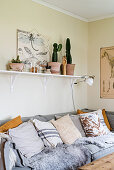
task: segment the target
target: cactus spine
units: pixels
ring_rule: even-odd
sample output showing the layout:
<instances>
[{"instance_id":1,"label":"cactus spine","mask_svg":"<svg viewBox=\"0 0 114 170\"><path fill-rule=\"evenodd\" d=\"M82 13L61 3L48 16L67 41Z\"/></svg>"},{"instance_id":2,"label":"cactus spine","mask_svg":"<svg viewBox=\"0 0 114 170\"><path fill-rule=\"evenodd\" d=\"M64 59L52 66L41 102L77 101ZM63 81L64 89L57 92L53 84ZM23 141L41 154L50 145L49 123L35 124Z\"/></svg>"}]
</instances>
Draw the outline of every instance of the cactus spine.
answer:
<instances>
[{"instance_id":1,"label":"cactus spine","mask_svg":"<svg viewBox=\"0 0 114 170\"><path fill-rule=\"evenodd\" d=\"M72 59L70 51L71 49L70 39L68 38L67 37L66 44L66 52L67 64L72 64Z\"/></svg>"}]
</instances>

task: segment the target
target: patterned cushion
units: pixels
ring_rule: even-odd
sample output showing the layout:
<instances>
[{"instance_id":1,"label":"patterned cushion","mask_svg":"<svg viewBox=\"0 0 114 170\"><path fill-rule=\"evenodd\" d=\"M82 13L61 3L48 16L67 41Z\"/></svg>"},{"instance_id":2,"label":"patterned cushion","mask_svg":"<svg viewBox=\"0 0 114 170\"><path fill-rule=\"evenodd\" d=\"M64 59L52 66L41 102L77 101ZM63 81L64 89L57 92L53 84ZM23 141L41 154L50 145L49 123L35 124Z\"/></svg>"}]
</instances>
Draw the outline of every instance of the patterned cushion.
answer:
<instances>
[{"instance_id":1,"label":"patterned cushion","mask_svg":"<svg viewBox=\"0 0 114 170\"><path fill-rule=\"evenodd\" d=\"M77 128L76 128L69 115L65 115L67 116L64 116L61 118L55 121L53 120L51 121L58 131L61 137L62 141L66 144L73 144L71 143L75 142L75 140L81 137L82 137L81 134Z\"/></svg>"},{"instance_id":2,"label":"patterned cushion","mask_svg":"<svg viewBox=\"0 0 114 170\"><path fill-rule=\"evenodd\" d=\"M99 110L91 112L88 113L92 114L96 114L97 113L100 119L100 121L102 124L106 132L106 134L110 133L110 131L107 127L102 113L102 110L99 109ZM85 112L78 110L78 112L76 112L80 115L85 114L87 114L87 112Z\"/></svg>"},{"instance_id":3,"label":"patterned cushion","mask_svg":"<svg viewBox=\"0 0 114 170\"><path fill-rule=\"evenodd\" d=\"M54 147L59 143L63 143L59 135L59 134L54 126L49 122L43 122L36 119L34 119L33 122L37 130L39 135L43 141L45 146L54 146Z\"/></svg>"},{"instance_id":4,"label":"patterned cushion","mask_svg":"<svg viewBox=\"0 0 114 170\"><path fill-rule=\"evenodd\" d=\"M93 137L106 134L105 130L103 126L100 121L100 119L97 113L95 114L88 113L80 115L80 119L85 132L87 137Z\"/></svg>"}]
</instances>

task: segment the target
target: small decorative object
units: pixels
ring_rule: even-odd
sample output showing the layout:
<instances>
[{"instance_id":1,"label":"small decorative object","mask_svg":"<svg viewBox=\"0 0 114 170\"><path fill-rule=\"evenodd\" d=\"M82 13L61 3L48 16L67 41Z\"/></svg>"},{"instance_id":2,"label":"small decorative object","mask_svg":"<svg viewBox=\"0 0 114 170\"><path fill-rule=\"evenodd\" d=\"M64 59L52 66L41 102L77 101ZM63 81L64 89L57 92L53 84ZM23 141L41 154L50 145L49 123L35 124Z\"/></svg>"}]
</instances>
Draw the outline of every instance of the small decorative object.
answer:
<instances>
[{"instance_id":1,"label":"small decorative object","mask_svg":"<svg viewBox=\"0 0 114 170\"><path fill-rule=\"evenodd\" d=\"M24 67L24 63L22 63L22 60L21 62L18 55L16 59L12 59L11 63L8 64L10 70L11 69L13 71L23 71Z\"/></svg>"},{"instance_id":2,"label":"small decorative object","mask_svg":"<svg viewBox=\"0 0 114 170\"><path fill-rule=\"evenodd\" d=\"M65 55L62 59L62 74L65 75L66 75L66 70L67 60Z\"/></svg>"},{"instance_id":3,"label":"small decorative object","mask_svg":"<svg viewBox=\"0 0 114 170\"><path fill-rule=\"evenodd\" d=\"M46 69L46 74L51 74L51 66L47 66Z\"/></svg>"},{"instance_id":4,"label":"small decorative object","mask_svg":"<svg viewBox=\"0 0 114 170\"><path fill-rule=\"evenodd\" d=\"M38 72L38 68L36 67L32 67L30 70L30 72L37 73Z\"/></svg>"},{"instance_id":5,"label":"small decorative object","mask_svg":"<svg viewBox=\"0 0 114 170\"><path fill-rule=\"evenodd\" d=\"M101 73L100 80L100 97L103 98L110 99L114 99L114 45L113 47L109 47L101 48L100 53L100 59L101 65L100 63L101 69L100 67L101 72L100 75Z\"/></svg>"},{"instance_id":6,"label":"small decorative object","mask_svg":"<svg viewBox=\"0 0 114 170\"><path fill-rule=\"evenodd\" d=\"M58 60L58 52L60 52L62 48L62 44L59 44L59 45L56 43L54 43L53 46L53 51L52 58L52 62L50 62L49 61L48 66L51 66L51 73L54 74L60 74L60 69L61 63L57 62Z\"/></svg>"},{"instance_id":7,"label":"small decorative object","mask_svg":"<svg viewBox=\"0 0 114 170\"><path fill-rule=\"evenodd\" d=\"M71 49L70 39L68 38L67 37L66 44L66 55L67 61L66 70L66 74L69 75L74 75L74 72L75 64L72 64L72 59L70 51Z\"/></svg>"}]
</instances>

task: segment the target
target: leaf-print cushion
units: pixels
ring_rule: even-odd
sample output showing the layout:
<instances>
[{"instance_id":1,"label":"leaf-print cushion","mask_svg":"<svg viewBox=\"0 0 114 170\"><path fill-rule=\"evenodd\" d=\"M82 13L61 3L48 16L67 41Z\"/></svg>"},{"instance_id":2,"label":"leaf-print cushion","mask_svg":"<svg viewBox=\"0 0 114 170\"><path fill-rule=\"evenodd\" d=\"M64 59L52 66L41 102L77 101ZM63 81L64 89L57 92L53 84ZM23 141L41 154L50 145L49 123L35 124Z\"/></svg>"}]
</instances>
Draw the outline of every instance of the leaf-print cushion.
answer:
<instances>
[{"instance_id":1,"label":"leaf-print cushion","mask_svg":"<svg viewBox=\"0 0 114 170\"><path fill-rule=\"evenodd\" d=\"M101 122L100 123L100 119L98 115L99 114L93 114L88 113L80 115L80 119L86 135L88 137L94 137L106 134L106 132Z\"/></svg>"}]
</instances>

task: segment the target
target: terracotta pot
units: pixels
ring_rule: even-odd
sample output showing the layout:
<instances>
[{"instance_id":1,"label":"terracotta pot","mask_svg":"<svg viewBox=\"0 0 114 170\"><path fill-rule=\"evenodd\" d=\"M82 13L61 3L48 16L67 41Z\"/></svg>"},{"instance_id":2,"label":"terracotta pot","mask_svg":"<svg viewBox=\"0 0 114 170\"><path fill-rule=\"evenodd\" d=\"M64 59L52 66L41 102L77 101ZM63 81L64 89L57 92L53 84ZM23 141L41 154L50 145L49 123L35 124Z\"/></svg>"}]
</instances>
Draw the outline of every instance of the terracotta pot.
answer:
<instances>
[{"instance_id":1,"label":"terracotta pot","mask_svg":"<svg viewBox=\"0 0 114 170\"><path fill-rule=\"evenodd\" d=\"M75 64L67 64L66 67L66 74L69 75L74 75L74 72Z\"/></svg>"},{"instance_id":2,"label":"terracotta pot","mask_svg":"<svg viewBox=\"0 0 114 170\"><path fill-rule=\"evenodd\" d=\"M9 63L8 66L9 64L9 69L11 69L13 71L23 71L24 67L24 63Z\"/></svg>"},{"instance_id":3,"label":"terracotta pot","mask_svg":"<svg viewBox=\"0 0 114 170\"><path fill-rule=\"evenodd\" d=\"M48 66L51 66L51 73L54 74L60 74L60 69L61 63L57 62L50 62L49 61Z\"/></svg>"}]
</instances>

